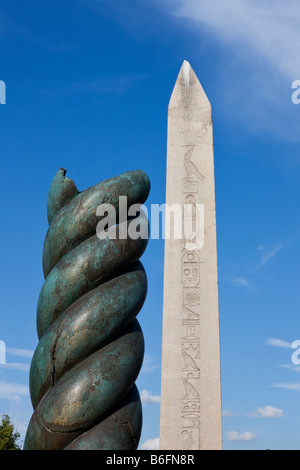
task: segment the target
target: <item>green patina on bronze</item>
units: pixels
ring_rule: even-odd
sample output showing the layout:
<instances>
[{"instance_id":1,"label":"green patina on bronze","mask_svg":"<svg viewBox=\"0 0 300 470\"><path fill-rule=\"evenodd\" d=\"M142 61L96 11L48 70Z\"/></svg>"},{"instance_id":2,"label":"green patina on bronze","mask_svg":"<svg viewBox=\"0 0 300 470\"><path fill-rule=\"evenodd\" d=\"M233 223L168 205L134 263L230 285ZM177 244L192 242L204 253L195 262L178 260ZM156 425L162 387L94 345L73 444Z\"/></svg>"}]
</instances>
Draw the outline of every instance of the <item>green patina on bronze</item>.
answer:
<instances>
[{"instance_id":1,"label":"green patina on bronze","mask_svg":"<svg viewBox=\"0 0 300 470\"><path fill-rule=\"evenodd\" d=\"M60 169L54 178L49 191L47 206L49 226L44 246L43 265L46 278L39 297L37 311L37 328L40 341L33 357L30 372L30 391L34 412L29 424L23 449L35 449L54 450L65 449L132 450L137 448L141 431L142 415L139 393L134 385L142 364L144 352L143 334L136 318L145 300L147 289L147 278L143 267L139 260L147 245L147 240L141 238L131 239L100 240L95 234L99 218L95 213L99 204L112 204L119 213L119 196L128 196L128 206L135 203L144 204L151 187L147 175L141 171L132 171L98 184L82 192L78 191L73 181L65 177L66 170ZM147 222L141 216L138 220L140 227Z\"/></svg>"},{"instance_id":2,"label":"green patina on bronze","mask_svg":"<svg viewBox=\"0 0 300 470\"><path fill-rule=\"evenodd\" d=\"M137 315L146 297L147 285L147 279L142 265L138 262L132 270L109 281L82 297L65 311L49 328L41 339L33 357L30 372L30 387L32 403L35 407L47 390L56 383L59 378L75 364L110 342L111 338L124 329Z\"/></svg>"},{"instance_id":3,"label":"green patina on bronze","mask_svg":"<svg viewBox=\"0 0 300 470\"><path fill-rule=\"evenodd\" d=\"M104 450L136 450L138 444L137 440L142 424L142 418L140 396L135 385L126 397L115 411L113 415L111 415L89 431L81 435L67 446L65 450L98 450L100 448Z\"/></svg>"},{"instance_id":4,"label":"green patina on bronze","mask_svg":"<svg viewBox=\"0 0 300 470\"><path fill-rule=\"evenodd\" d=\"M45 240L43 252L43 270L46 277L50 271L60 258L89 237L95 234L95 228L100 219L96 214L97 207L101 204L110 204L115 207L117 214L119 207L119 196L126 196L128 205L129 206L135 203L144 203L148 196L150 188L149 180L146 174L141 171L132 171L110 179L100 183L80 193L74 189L75 185L68 184L68 192L65 188L64 194L60 192L59 204L57 196L55 199L55 210L52 203L48 202L48 214L51 213L50 220L52 220L52 214L60 207L62 200L62 196L67 197L67 203L60 209L55 218L50 224ZM50 198L53 199L59 185L60 187L57 175L50 188ZM59 170L59 175L64 170ZM69 195L73 193L73 197Z\"/></svg>"}]
</instances>

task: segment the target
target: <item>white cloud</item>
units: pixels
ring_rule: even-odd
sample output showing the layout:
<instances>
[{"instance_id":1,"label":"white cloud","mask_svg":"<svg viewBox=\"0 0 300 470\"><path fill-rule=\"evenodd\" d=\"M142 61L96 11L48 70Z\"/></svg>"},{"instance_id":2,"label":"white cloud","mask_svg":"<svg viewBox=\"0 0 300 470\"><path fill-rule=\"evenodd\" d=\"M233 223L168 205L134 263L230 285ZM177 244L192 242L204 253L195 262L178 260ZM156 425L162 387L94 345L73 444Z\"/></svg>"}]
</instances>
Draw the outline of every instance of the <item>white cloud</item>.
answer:
<instances>
[{"instance_id":1,"label":"white cloud","mask_svg":"<svg viewBox=\"0 0 300 470\"><path fill-rule=\"evenodd\" d=\"M252 289L255 287L246 279L242 277L238 277L233 279L233 283L238 286L247 288Z\"/></svg>"},{"instance_id":2,"label":"white cloud","mask_svg":"<svg viewBox=\"0 0 300 470\"><path fill-rule=\"evenodd\" d=\"M279 367L288 369L299 373L300 371L300 367L299 365L287 364L283 364L279 366Z\"/></svg>"},{"instance_id":3,"label":"white cloud","mask_svg":"<svg viewBox=\"0 0 300 470\"><path fill-rule=\"evenodd\" d=\"M256 438L255 434L254 434L251 432L237 433L239 432L234 431L230 431L226 433L226 436L228 440L236 442L249 442L255 440Z\"/></svg>"},{"instance_id":4,"label":"white cloud","mask_svg":"<svg viewBox=\"0 0 300 470\"><path fill-rule=\"evenodd\" d=\"M32 358L34 351L25 349L15 348L7 348L7 353L15 356L27 358Z\"/></svg>"},{"instance_id":5,"label":"white cloud","mask_svg":"<svg viewBox=\"0 0 300 470\"><path fill-rule=\"evenodd\" d=\"M286 341L276 338L268 338L265 342L266 345L282 348L286 348L288 349L292 348L292 343L290 343Z\"/></svg>"},{"instance_id":6,"label":"white cloud","mask_svg":"<svg viewBox=\"0 0 300 470\"><path fill-rule=\"evenodd\" d=\"M276 139L299 141L297 125L296 106L292 105L291 99L293 91L291 87L293 81L299 79L300 61L297 44L300 40L300 30L297 19L300 14L300 3L296 0L272 0L272 7L267 0L156 0L157 4L165 9L165 14L176 21L176 25L188 30L193 37L194 50L191 50L191 54L200 80L203 60L202 53L212 49L213 65L207 79L208 92L212 98L212 105L224 110L223 117L236 125L246 127L249 132L271 134ZM197 69L197 55L200 59ZM215 47L219 49L216 55ZM182 59L192 59L187 56Z\"/></svg>"},{"instance_id":7,"label":"white cloud","mask_svg":"<svg viewBox=\"0 0 300 470\"><path fill-rule=\"evenodd\" d=\"M145 441L140 447L140 450L158 450L159 448L159 438L153 438L155 439L150 439Z\"/></svg>"},{"instance_id":8,"label":"white cloud","mask_svg":"<svg viewBox=\"0 0 300 470\"><path fill-rule=\"evenodd\" d=\"M8 361L4 362L6 363L1 363L0 366L0 370L17 370L27 372L30 370L30 363L16 363ZM6 352L8 356L10 355L17 356L23 358L27 358L31 359L33 355L34 352L31 350L16 348L7 348L5 352Z\"/></svg>"},{"instance_id":9,"label":"white cloud","mask_svg":"<svg viewBox=\"0 0 300 470\"><path fill-rule=\"evenodd\" d=\"M299 55L297 46L300 41L300 31L298 21L300 14L300 5L298 0L273 1L270 8L270 2L258 0L213 0L206 1L192 0L164 0L173 13L179 17L186 19L205 27L215 35L219 36L223 43L228 43L237 49L244 50L246 45L247 52L259 59L263 59L278 70L281 74L290 78L298 77L299 71Z\"/></svg>"},{"instance_id":10,"label":"white cloud","mask_svg":"<svg viewBox=\"0 0 300 470\"><path fill-rule=\"evenodd\" d=\"M160 402L160 396L152 395L151 392L150 392L146 390L142 390L140 395L141 397L141 401L143 405L150 404L159 404Z\"/></svg>"},{"instance_id":11,"label":"white cloud","mask_svg":"<svg viewBox=\"0 0 300 470\"><path fill-rule=\"evenodd\" d=\"M0 399L9 399L14 400L18 399L22 396L29 396L29 387L18 383L9 383L2 381L0 383Z\"/></svg>"},{"instance_id":12,"label":"white cloud","mask_svg":"<svg viewBox=\"0 0 300 470\"><path fill-rule=\"evenodd\" d=\"M149 354L145 354L145 355L142 368L141 371L141 373L149 374L153 372L159 368L160 366Z\"/></svg>"},{"instance_id":13,"label":"white cloud","mask_svg":"<svg viewBox=\"0 0 300 470\"><path fill-rule=\"evenodd\" d=\"M277 408L270 406L266 406L263 408L257 408L256 412L255 412L251 415L255 417L266 418L282 418L284 415L284 413L282 409Z\"/></svg>"},{"instance_id":14,"label":"white cloud","mask_svg":"<svg viewBox=\"0 0 300 470\"><path fill-rule=\"evenodd\" d=\"M271 386L274 388L280 388L292 391L300 392L300 383L275 383Z\"/></svg>"},{"instance_id":15,"label":"white cloud","mask_svg":"<svg viewBox=\"0 0 300 470\"><path fill-rule=\"evenodd\" d=\"M17 370L27 372L30 370L30 364L24 363L8 363L4 364L0 364L0 370L3 369L8 370L6 369L13 370Z\"/></svg>"},{"instance_id":16,"label":"white cloud","mask_svg":"<svg viewBox=\"0 0 300 470\"><path fill-rule=\"evenodd\" d=\"M225 417L233 417L234 415L234 413L230 410L222 410L222 416Z\"/></svg>"},{"instance_id":17,"label":"white cloud","mask_svg":"<svg viewBox=\"0 0 300 470\"><path fill-rule=\"evenodd\" d=\"M263 245L261 245L256 249L259 253L259 258L255 266L247 272L252 275L266 266L280 251L284 246L284 244L278 244L272 247ZM256 289L256 287L249 279L244 276L237 277L231 278L231 282L237 286L242 287L249 289Z\"/></svg>"},{"instance_id":18,"label":"white cloud","mask_svg":"<svg viewBox=\"0 0 300 470\"><path fill-rule=\"evenodd\" d=\"M259 261L256 266L252 269L252 272L256 272L261 269L265 267L268 263L270 261L279 253L284 246L284 244L277 244L276 246L272 247L268 247L260 246L257 250L261 252L261 256Z\"/></svg>"}]
</instances>

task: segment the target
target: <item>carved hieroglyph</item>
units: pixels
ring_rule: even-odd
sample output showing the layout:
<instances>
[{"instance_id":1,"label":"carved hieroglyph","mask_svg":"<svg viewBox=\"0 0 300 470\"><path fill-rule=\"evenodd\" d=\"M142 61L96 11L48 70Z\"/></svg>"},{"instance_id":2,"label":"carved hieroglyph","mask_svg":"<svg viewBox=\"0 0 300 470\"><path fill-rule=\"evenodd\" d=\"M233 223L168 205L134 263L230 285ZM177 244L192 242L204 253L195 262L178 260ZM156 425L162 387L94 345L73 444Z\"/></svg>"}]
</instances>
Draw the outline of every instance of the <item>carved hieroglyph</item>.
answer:
<instances>
[{"instance_id":1,"label":"carved hieroglyph","mask_svg":"<svg viewBox=\"0 0 300 470\"><path fill-rule=\"evenodd\" d=\"M220 365L219 321L216 234L214 168L211 106L196 76L189 63L184 61L172 94L169 106L168 128L167 180L166 203L170 206L177 204L192 204L196 211L200 204L204 209L204 239L194 233L191 240L185 229L182 239L172 237L165 242L162 373L160 439L160 448L167 450L179 450L222 449ZM195 217L192 210L192 224Z\"/></svg>"}]
</instances>

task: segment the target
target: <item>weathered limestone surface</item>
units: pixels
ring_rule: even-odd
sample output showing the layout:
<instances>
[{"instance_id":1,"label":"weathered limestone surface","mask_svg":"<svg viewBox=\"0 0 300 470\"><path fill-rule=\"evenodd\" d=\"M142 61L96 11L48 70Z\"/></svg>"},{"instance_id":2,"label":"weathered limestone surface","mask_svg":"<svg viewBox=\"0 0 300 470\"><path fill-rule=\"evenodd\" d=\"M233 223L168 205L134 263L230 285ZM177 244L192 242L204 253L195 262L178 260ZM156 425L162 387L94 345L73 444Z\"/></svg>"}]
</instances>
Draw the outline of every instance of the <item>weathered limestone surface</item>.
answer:
<instances>
[{"instance_id":1,"label":"weathered limestone surface","mask_svg":"<svg viewBox=\"0 0 300 470\"><path fill-rule=\"evenodd\" d=\"M195 238L187 236L177 239L172 238L165 241L162 371L160 449L180 450L222 449L220 364L218 289L215 203L214 166L211 107L205 93L189 63L184 61L172 94L169 106L168 126L167 177L166 203L170 206L174 204L193 204L196 212L197 204L204 204L204 242L198 230Z\"/></svg>"}]
</instances>

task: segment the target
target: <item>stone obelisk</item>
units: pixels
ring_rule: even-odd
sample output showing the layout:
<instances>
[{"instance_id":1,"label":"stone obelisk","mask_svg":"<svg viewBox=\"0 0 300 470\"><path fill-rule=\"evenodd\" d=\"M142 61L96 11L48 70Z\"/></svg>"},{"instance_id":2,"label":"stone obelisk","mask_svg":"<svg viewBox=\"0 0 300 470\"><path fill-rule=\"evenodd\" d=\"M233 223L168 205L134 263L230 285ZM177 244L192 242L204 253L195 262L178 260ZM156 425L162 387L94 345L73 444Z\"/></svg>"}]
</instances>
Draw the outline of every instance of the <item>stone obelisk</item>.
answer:
<instances>
[{"instance_id":1,"label":"stone obelisk","mask_svg":"<svg viewBox=\"0 0 300 470\"><path fill-rule=\"evenodd\" d=\"M213 141L211 105L189 62L184 61L176 82L169 105L168 121L167 176L166 202L170 209L174 205L192 208L183 218L183 233L181 238L173 236L173 231L171 226L170 238L165 240L163 327L161 403L160 450L220 450L222 446L220 359L218 288L214 169ZM195 230L185 230L191 225Z\"/></svg>"}]
</instances>

